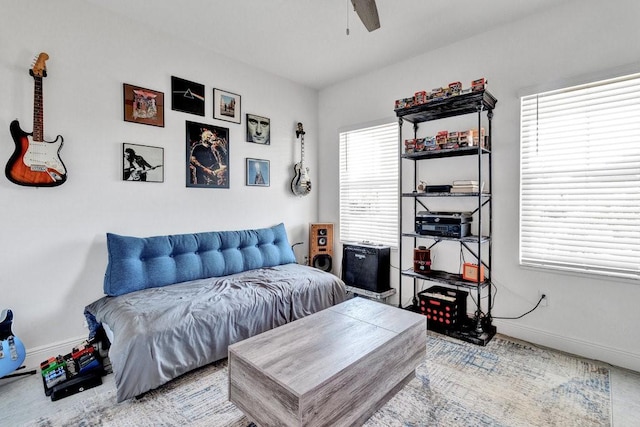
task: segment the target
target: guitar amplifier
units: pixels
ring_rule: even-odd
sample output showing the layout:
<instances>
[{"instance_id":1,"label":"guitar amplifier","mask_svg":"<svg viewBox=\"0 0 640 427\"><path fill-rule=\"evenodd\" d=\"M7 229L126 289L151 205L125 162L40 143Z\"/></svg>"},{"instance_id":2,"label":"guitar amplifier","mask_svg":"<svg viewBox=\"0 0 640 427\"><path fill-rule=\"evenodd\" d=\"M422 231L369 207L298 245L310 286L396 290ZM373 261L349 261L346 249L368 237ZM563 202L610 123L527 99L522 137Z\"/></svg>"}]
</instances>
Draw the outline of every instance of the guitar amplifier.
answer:
<instances>
[{"instance_id":1,"label":"guitar amplifier","mask_svg":"<svg viewBox=\"0 0 640 427\"><path fill-rule=\"evenodd\" d=\"M368 290L375 293L381 293L390 290L390 247L366 244L351 245L346 243L343 247L342 272L342 278L347 286Z\"/></svg>"}]
</instances>

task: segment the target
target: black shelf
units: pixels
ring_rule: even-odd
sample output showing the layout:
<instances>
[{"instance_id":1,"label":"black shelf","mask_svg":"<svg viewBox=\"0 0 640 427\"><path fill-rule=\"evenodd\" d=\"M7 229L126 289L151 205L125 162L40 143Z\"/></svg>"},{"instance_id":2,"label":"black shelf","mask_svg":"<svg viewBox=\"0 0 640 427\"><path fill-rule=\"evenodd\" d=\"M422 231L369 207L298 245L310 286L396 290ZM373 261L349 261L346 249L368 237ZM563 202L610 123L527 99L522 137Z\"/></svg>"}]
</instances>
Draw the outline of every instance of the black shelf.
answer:
<instances>
[{"instance_id":1,"label":"black shelf","mask_svg":"<svg viewBox=\"0 0 640 427\"><path fill-rule=\"evenodd\" d=\"M453 241L469 243L483 243L491 241L489 236L480 236L482 237L472 235L460 238L440 236L426 235L414 233L402 233L402 237L406 237L421 238L439 241Z\"/></svg>"},{"instance_id":2,"label":"black shelf","mask_svg":"<svg viewBox=\"0 0 640 427\"><path fill-rule=\"evenodd\" d=\"M492 288L489 278L481 283L463 280L461 275L437 270L426 272L417 272L412 269L403 269L402 263L408 261L403 258L403 239L413 239L414 246L418 245L418 239L427 240L431 249L442 241L457 242L461 251L465 249L470 252L474 260L473 264L482 265L491 273L492 242L490 236L492 232L492 194L482 192L454 193L449 192L419 193L416 186L419 181L418 172L425 173L418 168L419 161L436 159L470 157L475 158L477 179L480 183L488 176L488 188L491 188L492 166L491 141L493 110L498 100L488 92L483 90L468 93L395 110L399 125L400 157L399 167L401 204L399 208L400 222L400 231L399 258L401 266L398 270L399 278L399 302L403 302L403 281L413 280L413 299L411 305L404 309L420 312L417 295L418 283L422 280L440 283L452 288L466 288L473 297L475 308L473 317L468 317L455 329L436 331L461 340L479 345L486 345L496 333L491 314ZM441 203L434 198L459 198L466 205L473 202L473 211L479 234L486 233L486 236L471 235L460 238L419 234L414 231L410 233L401 232L403 228L409 229L408 218L403 217L403 203L412 204L412 211L415 216L420 206L429 211L425 204L428 197L430 202ZM476 129L482 134L484 115L488 126L485 138L478 138L479 145L403 153L403 122L413 123L413 138L418 138L419 123L457 116L475 114L478 120ZM411 183L402 171L405 164L414 170ZM405 186L412 185L411 192L402 192L403 180ZM484 167L488 167L488 174L483 174ZM488 230L484 229L483 224L488 224Z\"/></svg>"},{"instance_id":3,"label":"black shelf","mask_svg":"<svg viewBox=\"0 0 640 427\"><path fill-rule=\"evenodd\" d=\"M466 321L461 328L455 329L429 329L429 331L452 337L459 340L482 346L486 346L495 335L497 331L497 328L489 322L481 322L481 328L477 330L477 319L468 316ZM410 305L402 308L415 313L422 314L418 306Z\"/></svg>"},{"instance_id":4,"label":"black shelf","mask_svg":"<svg viewBox=\"0 0 640 427\"><path fill-rule=\"evenodd\" d=\"M488 91L484 90L460 95L453 96L442 100L434 101L406 108L398 109L394 110L398 117L413 123L435 120L449 117L478 112L479 110L493 110L497 101Z\"/></svg>"},{"instance_id":5,"label":"black shelf","mask_svg":"<svg viewBox=\"0 0 640 427\"><path fill-rule=\"evenodd\" d=\"M484 147L479 149L475 146L470 147L464 147L452 149L443 149L422 151L411 153L407 153L401 154L401 157L410 160L423 160L433 158L457 157L464 156L476 156L479 154L491 154L490 150Z\"/></svg>"},{"instance_id":6,"label":"black shelf","mask_svg":"<svg viewBox=\"0 0 640 427\"><path fill-rule=\"evenodd\" d=\"M421 192L412 192L410 193L403 193L402 196L405 197L426 198L434 197L478 197L479 193L475 192L469 193L462 193L456 192L458 193L446 192L433 192L429 193ZM491 193L484 193L484 192L480 195L487 198L491 197Z\"/></svg>"},{"instance_id":7,"label":"black shelf","mask_svg":"<svg viewBox=\"0 0 640 427\"><path fill-rule=\"evenodd\" d=\"M418 273L412 269L402 270L402 275L414 278L415 279L421 279L441 283L452 286L474 289L478 289L478 283L462 280L461 275L439 270L431 270L428 274ZM480 283L481 288L487 286L491 282L484 280L486 281Z\"/></svg>"}]
</instances>

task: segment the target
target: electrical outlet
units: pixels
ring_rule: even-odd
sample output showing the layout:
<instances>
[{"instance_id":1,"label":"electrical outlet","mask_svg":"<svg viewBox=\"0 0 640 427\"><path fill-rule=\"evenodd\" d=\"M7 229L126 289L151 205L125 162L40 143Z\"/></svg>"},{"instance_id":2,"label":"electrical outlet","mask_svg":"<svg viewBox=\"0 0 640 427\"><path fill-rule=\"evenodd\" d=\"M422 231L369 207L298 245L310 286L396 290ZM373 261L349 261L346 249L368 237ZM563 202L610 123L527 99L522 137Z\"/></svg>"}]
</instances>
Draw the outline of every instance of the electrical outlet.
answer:
<instances>
[{"instance_id":1,"label":"electrical outlet","mask_svg":"<svg viewBox=\"0 0 640 427\"><path fill-rule=\"evenodd\" d=\"M542 298L544 295L544 297L540 303L540 307L548 307L549 305L549 296L548 292L540 290L538 292L538 299Z\"/></svg>"}]
</instances>

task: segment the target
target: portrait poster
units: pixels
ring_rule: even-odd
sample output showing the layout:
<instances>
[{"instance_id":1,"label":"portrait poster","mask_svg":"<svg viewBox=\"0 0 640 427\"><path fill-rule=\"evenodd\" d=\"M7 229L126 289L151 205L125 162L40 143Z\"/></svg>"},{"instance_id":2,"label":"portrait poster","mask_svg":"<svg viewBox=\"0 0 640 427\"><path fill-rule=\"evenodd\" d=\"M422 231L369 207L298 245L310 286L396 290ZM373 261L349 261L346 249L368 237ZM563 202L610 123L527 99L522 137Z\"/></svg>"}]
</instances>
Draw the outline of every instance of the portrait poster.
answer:
<instances>
[{"instance_id":1,"label":"portrait poster","mask_svg":"<svg viewBox=\"0 0 640 427\"><path fill-rule=\"evenodd\" d=\"M270 145L270 119L266 117L260 116L253 114L246 114L246 141L259 144Z\"/></svg>"},{"instance_id":2,"label":"portrait poster","mask_svg":"<svg viewBox=\"0 0 640 427\"><path fill-rule=\"evenodd\" d=\"M187 121L186 126L186 187L214 188L229 188L229 129L212 125Z\"/></svg>"},{"instance_id":3,"label":"portrait poster","mask_svg":"<svg viewBox=\"0 0 640 427\"><path fill-rule=\"evenodd\" d=\"M123 84L124 100L124 121L150 125L164 127L164 93L128 84Z\"/></svg>"},{"instance_id":4,"label":"portrait poster","mask_svg":"<svg viewBox=\"0 0 640 427\"><path fill-rule=\"evenodd\" d=\"M172 109L174 110L193 114L203 116L205 115L205 88L203 84L197 83L173 76L171 77L172 95Z\"/></svg>"},{"instance_id":5,"label":"portrait poster","mask_svg":"<svg viewBox=\"0 0 640 427\"><path fill-rule=\"evenodd\" d=\"M246 158L246 186L270 186L270 161L268 160L251 158Z\"/></svg>"},{"instance_id":6,"label":"portrait poster","mask_svg":"<svg viewBox=\"0 0 640 427\"><path fill-rule=\"evenodd\" d=\"M123 143L122 149L123 159L123 170L122 179L126 181L151 182L164 182L164 149L160 147L149 146L129 143Z\"/></svg>"}]
</instances>

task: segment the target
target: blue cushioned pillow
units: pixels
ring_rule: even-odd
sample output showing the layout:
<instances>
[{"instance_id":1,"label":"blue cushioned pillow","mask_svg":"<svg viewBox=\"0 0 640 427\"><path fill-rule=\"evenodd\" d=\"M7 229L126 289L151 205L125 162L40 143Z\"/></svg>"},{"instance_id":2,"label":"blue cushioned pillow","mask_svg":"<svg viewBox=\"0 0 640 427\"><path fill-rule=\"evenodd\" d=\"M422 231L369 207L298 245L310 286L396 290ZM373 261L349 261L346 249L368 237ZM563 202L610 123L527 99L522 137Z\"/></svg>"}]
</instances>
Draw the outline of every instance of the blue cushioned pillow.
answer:
<instances>
[{"instance_id":1,"label":"blue cushioned pillow","mask_svg":"<svg viewBox=\"0 0 640 427\"><path fill-rule=\"evenodd\" d=\"M283 223L273 227L250 230L210 232L140 238L107 233L107 243L109 259L104 282L104 293L112 297L148 288L157 287L198 279L223 276L261 267L267 267L297 262L289 243Z\"/></svg>"}]
</instances>

